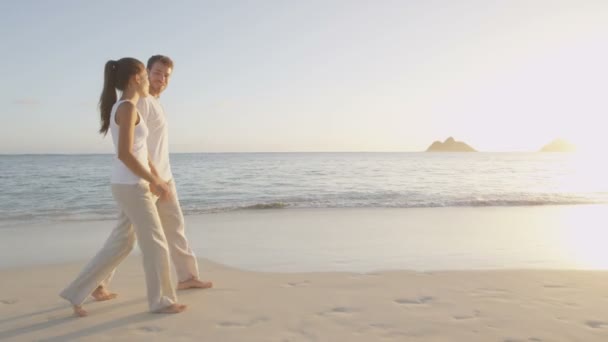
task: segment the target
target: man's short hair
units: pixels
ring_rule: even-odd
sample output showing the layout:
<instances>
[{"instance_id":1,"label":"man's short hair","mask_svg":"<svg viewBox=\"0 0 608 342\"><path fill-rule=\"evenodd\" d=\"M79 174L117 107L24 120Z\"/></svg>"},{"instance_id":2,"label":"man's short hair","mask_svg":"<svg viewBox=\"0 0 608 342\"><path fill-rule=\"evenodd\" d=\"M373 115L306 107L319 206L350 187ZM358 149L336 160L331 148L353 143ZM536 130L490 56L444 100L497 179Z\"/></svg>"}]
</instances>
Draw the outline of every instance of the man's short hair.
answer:
<instances>
[{"instance_id":1,"label":"man's short hair","mask_svg":"<svg viewBox=\"0 0 608 342\"><path fill-rule=\"evenodd\" d=\"M173 68L173 61L168 56L160 55L154 55L148 59L147 65L147 69L151 70L153 66L156 62L159 62L168 67Z\"/></svg>"}]
</instances>

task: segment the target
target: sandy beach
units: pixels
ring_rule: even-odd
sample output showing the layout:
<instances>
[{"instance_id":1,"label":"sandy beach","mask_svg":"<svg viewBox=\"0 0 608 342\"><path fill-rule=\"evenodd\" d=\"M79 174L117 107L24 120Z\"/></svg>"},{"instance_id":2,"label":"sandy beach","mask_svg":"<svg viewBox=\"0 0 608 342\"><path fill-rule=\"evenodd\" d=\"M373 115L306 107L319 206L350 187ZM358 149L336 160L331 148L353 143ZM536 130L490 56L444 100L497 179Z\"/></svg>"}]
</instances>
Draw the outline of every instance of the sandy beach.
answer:
<instances>
[{"instance_id":1,"label":"sandy beach","mask_svg":"<svg viewBox=\"0 0 608 342\"><path fill-rule=\"evenodd\" d=\"M0 340L15 341L258 341L602 341L608 340L608 296L604 285L608 282L608 272L584 271L542 271L538 270L417 272L403 271L368 273L265 273L237 270L201 259L207 278L214 279L215 289L179 291L180 300L189 305L188 311L178 315L148 314L143 293L144 281L138 257L132 257L120 268L113 289L121 295L113 301L86 304L91 316L84 318L73 318L69 306L55 294L80 267L79 263L5 271L1 273L0 322Z\"/></svg>"},{"instance_id":2,"label":"sandy beach","mask_svg":"<svg viewBox=\"0 0 608 342\"><path fill-rule=\"evenodd\" d=\"M3 264L0 271L0 340L15 341L427 341L608 341L608 274L605 270L602 235L607 210L601 206L573 206L569 207L298 210L243 211L186 217L191 238L200 258L202 277L214 281L214 289L179 291L180 301L190 306L186 312L178 315L160 315L147 313L141 257L136 251L119 269L111 289L120 294L117 299L106 302L86 302L90 317L73 318L70 306L57 295L102 243L113 222L72 222L50 227L19 227L2 229L0 236Z\"/></svg>"}]
</instances>

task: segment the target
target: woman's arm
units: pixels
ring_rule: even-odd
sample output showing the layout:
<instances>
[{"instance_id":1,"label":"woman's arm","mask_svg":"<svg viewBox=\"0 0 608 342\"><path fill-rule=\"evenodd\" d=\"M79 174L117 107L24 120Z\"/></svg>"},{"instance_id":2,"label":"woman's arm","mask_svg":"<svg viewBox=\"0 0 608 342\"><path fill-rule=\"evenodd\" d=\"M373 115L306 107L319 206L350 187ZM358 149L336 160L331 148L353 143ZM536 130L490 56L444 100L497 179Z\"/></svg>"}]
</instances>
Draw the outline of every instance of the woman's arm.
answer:
<instances>
[{"instance_id":1,"label":"woman's arm","mask_svg":"<svg viewBox=\"0 0 608 342\"><path fill-rule=\"evenodd\" d=\"M159 183L163 183L161 179L146 169L135 157L132 152L132 148L134 139L134 132L138 117L134 104L130 102L125 102L117 108L116 119L119 126L118 151L118 159L122 161L132 172L157 187Z\"/></svg>"}]
</instances>

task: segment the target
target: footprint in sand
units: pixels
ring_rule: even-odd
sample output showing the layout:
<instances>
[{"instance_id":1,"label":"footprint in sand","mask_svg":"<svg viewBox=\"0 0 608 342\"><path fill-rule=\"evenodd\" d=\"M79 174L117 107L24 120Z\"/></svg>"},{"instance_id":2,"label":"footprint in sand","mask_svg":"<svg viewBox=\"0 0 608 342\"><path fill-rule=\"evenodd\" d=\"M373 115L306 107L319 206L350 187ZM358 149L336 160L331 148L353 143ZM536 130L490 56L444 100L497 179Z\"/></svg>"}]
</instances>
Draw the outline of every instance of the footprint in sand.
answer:
<instances>
[{"instance_id":1,"label":"footprint in sand","mask_svg":"<svg viewBox=\"0 0 608 342\"><path fill-rule=\"evenodd\" d=\"M144 332L148 332L153 333L163 331L164 329L160 327L156 326L141 326L143 327L138 327L137 329Z\"/></svg>"},{"instance_id":2,"label":"footprint in sand","mask_svg":"<svg viewBox=\"0 0 608 342\"><path fill-rule=\"evenodd\" d=\"M352 313L357 311L356 309L348 307L333 307L330 312L335 313Z\"/></svg>"},{"instance_id":3,"label":"footprint in sand","mask_svg":"<svg viewBox=\"0 0 608 342\"><path fill-rule=\"evenodd\" d=\"M506 294L508 291L504 289L496 288L478 288L472 292L473 294L484 295L497 295Z\"/></svg>"},{"instance_id":4,"label":"footprint in sand","mask_svg":"<svg viewBox=\"0 0 608 342\"><path fill-rule=\"evenodd\" d=\"M310 281L306 280L302 281L299 281L289 282L286 284L282 286L284 287L297 287L308 286L310 283Z\"/></svg>"},{"instance_id":5,"label":"footprint in sand","mask_svg":"<svg viewBox=\"0 0 608 342\"><path fill-rule=\"evenodd\" d=\"M359 330L359 332L363 333L370 332L376 335L379 335L385 338L389 338L393 339L400 338L396 340L403 340L407 335L397 327L391 324L383 323L371 323Z\"/></svg>"},{"instance_id":6,"label":"footprint in sand","mask_svg":"<svg viewBox=\"0 0 608 342\"><path fill-rule=\"evenodd\" d=\"M322 316L340 314L351 314L359 311L357 309L350 307L343 307L339 306L341 307L336 307L332 308L329 310L318 313L318 315Z\"/></svg>"},{"instance_id":7,"label":"footprint in sand","mask_svg":"<svg viewBox=\"0 0 608 342\"><path fill-rule=\"evenodd\" d=\"M238 328L245 327L245 324L239 322L229 321L222 321L217 324L217 326L221 327L230 328Z\"/></svg>"},{"instance_id":8,"label":"footprint in sand","mask_svg":"<svg viewBox=\"0 0 608 342\"><path fill-rule=\"evenodd\" d=\"M222 321L217 323L218 328L219 327L226 328L244 328L252 326L256 324L264 322L269 321L269 318L264 316L259 316L261 317L257 317L253 318L246 322L230 321Z\"/></svg>"},{"instance_id":9,"label":"footprint in sand","mask_svg":"<svg viewBox=\"0 0 608 342\"><path fill-rule=\"evenodd\" d=\"M474 314L460 314L452 315L452 318L455 320L468 320L477 318L480 316L480 312L476 310L472 313Z\"/></svg>"},{"instance_id":10,"label":"footprint in sand","mask_svg":"<svg viewBox=\"0 0 608 342\"><path fill-rule=\"evenodd\" d=\"M507 290L496 288L480 288L473 290L470 294L471 296L483 299L490 299L494 300L503 301L508 300L508 296L509 292Z\"/></svg>"},{"instance_id":11,"label":"footprint in sand","mask_svg":"<svg viewBox=\"0 0 608 342\"><path fill-rule=\"evenodd\" d=\"M377 277L381 276L381 274L377 273L359 273L355 274L349 275L350 279L361 280Z\"/></svg>"},{"instance_id":12,"label":"footprint in sand","mask_svg":"<svg viewBox=\"0 0 608 342\"><path fill-rule=\"evenodd\" d=\"M15 299L2 299L4 300L0 300L0 303L8 305L16 304L19 301Z\"/></svg>"},{"instance_id":13,"label":"footprint in sand","mask_svg":"<svg viewBox=\"0 0 608 342\"><path fill-rule=\"evenodd\" d=\"M418 305L425 304L431 302L435 300L435 298L431 296L419 296L421 297L413 298L399 298L394 300L395 303L402 305Z\"/></svg>"},{"instance_id":14,"label":"footprint in sand","mask_svg":"<svg viewBox=\"0 0 608 342\"><path fill-rule=\"evenodd\" d=\"M587 320L585 323L588 327L596 329L601 329L605 327L608 327L608 322L593 320Z\"/></svg>"},{"instance_id":15,"label":"footprint in sand","mask_svg":"<svg viewBox=\"0 0 608 342\"><path fill-rule=\"evenodd\" d=\"M533 337L527 339L526 340L522 339L514 339L508 338L502 341L505 342L528 342L526 341L535 342L542 342L543 340L539 338Z\"/></svg>"}]
</instances>

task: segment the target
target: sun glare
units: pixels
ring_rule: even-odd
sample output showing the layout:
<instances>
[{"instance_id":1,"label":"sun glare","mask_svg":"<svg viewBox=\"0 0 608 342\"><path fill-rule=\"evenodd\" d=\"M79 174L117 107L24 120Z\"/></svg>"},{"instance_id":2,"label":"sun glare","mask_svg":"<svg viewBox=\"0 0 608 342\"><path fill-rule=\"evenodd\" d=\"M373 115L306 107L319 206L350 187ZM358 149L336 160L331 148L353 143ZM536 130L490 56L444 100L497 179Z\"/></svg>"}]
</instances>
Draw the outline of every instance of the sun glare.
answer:
<instances>
[{"instance_id":1,"label":"sun glare","mask_svg":"<svg viewBox=\"0 0 608 342\"><path fill-rule=\"evenodd\" d=\"M608 269L608 248L606 248L606 241L608 241L608 230L602 225L596 224L600 220L605 220L605 212L608 211L608 207L604 205L596 206L582 206L573 211L568 211L562 219L561 224L563 224L560 234L560 239L563 247L562 251L566 259L570 260L577 268L590 269Z\"/></svg>"}]
</instances>

